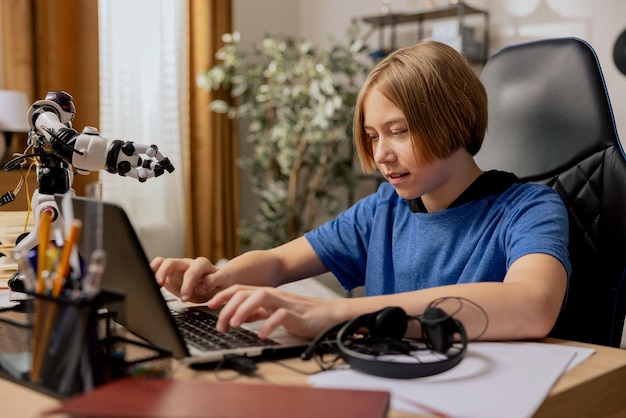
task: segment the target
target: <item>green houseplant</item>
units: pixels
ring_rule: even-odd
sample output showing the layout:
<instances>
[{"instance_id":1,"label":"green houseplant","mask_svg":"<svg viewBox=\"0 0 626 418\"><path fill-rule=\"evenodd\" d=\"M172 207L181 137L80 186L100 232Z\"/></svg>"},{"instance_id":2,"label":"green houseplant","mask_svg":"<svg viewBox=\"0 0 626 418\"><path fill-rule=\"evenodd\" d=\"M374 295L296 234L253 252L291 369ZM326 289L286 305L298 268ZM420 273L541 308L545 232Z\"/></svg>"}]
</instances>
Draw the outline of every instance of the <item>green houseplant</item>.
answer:
<instances>
[{"instance_id":1,"label":"green houseplant","mask_svg":"<svg viewBox=\"0 0 626 418\"><path fill-rule=\"evenodd\" d=\"M342 41L333 41L329 50L319 49L306 39L284 36L266 36L260 45L253 45L252 56L241 51L239 33L223 35L224 46L216 53L219 63L198 76L198 85L208 90L228 89L234 99L234 106L218 99L211 103L211 111L226 113L232 118L244 118L248 121L247 139L253 148L252 157L239 159L240 166L247 170L253 190L259 197L259 209L253 222L242 222L240 233L243 246L254 248L268 248L285 242L313 228L322 217L338 212L347 194L355 184L354 177L351 132L353 108L361 79L367 70L367 65L359 59L365 48L358 24L353 24Z\"/></svg>"}]
</instances>

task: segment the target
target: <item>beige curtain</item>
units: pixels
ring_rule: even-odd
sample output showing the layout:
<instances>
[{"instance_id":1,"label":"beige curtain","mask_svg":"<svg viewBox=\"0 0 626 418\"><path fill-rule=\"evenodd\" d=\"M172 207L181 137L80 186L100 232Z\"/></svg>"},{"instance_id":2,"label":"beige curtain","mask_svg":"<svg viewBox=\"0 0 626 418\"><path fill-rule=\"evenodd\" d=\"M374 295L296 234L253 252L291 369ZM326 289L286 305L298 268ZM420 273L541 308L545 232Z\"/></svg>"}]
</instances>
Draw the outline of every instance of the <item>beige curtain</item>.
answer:
<instances>
[{"instance_id":1,"label":"beige curtain","mask_svg":"<svg viewBox=\"0 0 626 418\"><path fill-rule=\"evenodd\" d=\"M31 101L42 99L49 90L64 90L73 96L77 110L74 126L80 130L85 126L98 126L99 114L98 73L98 39L97 0L0 0L0 11L2 18L2 60L3 88L8 89L26 91ZM96 180L98 173L93 173L88 176L75 176L74 187L81 195L85 184Z\"/></svg>"},{"instance_id":2,"label":"beige curtain","mask_svg":"<svg viewBox=\"0 0 626 418\"><path fill-rule=\"evenodd\" d=\"M213 113L208 110L209 103L215 96L196 87L195 82L197 75L211 67L216 61L214 57L215 52L221 45L221 34L232 31L232 9L231 0L190 0L190 78L191 82L190 101L190 139L185 153L187 226L187 255L193 257L203 255L214 261L224 258L231 258L238 253L238 238L236 232L239 216L239 190L238 173L235 161L238 155L236 124L223 115ZM220 98L227 99L229 95L219 91Z\"/></svg>"}]
</instances>

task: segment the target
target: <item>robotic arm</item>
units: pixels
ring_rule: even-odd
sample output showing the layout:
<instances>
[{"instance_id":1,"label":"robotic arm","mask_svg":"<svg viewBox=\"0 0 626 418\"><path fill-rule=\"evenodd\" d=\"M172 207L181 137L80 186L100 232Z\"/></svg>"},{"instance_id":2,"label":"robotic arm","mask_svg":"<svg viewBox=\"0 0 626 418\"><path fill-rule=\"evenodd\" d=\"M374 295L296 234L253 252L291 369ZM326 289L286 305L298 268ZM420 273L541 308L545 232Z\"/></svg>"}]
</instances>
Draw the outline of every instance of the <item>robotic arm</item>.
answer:
<instances>
[{"instance_id":1,"label":"robotic arm","mask_svg":"<svg viewBox=\"0 0 626 418\"><path fill-rule=\"evenodd\" d=\"M33 148L33 154L25 153L10 161L5 167L6 172L18 166L14 163L29 158L36 158L38 187L31 200L35 221L34 229L20 240L16 247L20 249L32 249L38 245L38 230L41 214L47 212L51 214L53 221L52 228L64 230L64 223L54 198L55 194L73 193L72 186L74 171L80 174L87 174L92 171L101 170L138 179L140 183L174 170L170 160L161 153L156 145L137 144L131 141L112 140L102 137L96 128L86 127L80 133L71 127L75 114L75 108L71 95L62 91L48 92L44 100L36 101L28 111L28 120L31 127L28 142L28 149ZM13 201L14 193L4 200Z\"/></svg>"},{"instance_id":2,"label":"robotic arm","mask_svg":"<svg viewBox=\"0 0 626 418\"><path fill-rule=\"evenodd\" d=\"M85 127L80 134L70 126L76 111L70 95L64 92L49 92L44 100L39 100L32 105L28 114L28 120L32 129L31 136L35 142L35 151L47 153L74 167L80 174L86 174L91 171L104 170L124 176L133 177L144 183L149 178L160 176L166 171L171 173L175 170L169 159L161 154L156 145L137 144L131 141L111 140L101 136L95 127Z\"/></svg>"}]
</instances>

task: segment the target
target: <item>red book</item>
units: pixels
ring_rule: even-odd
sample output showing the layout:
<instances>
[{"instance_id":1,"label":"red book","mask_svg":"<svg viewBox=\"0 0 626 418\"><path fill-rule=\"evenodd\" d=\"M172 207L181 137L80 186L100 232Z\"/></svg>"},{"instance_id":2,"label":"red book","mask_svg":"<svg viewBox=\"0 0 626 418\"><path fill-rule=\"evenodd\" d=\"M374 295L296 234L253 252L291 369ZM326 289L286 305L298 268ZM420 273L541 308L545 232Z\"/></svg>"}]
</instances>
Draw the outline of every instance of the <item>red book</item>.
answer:
<instances>
[{"instance_id":1,"label":"red book","mask_svg":"<svg viewBox=\"0 0 626 418\"><path fill-rule=\"evenodd\" d=\"M221 382L181 379L137 379L125 378L103 385L91 391L66 400L60 407L47 413L60 413L83 418L91 417L194 418L202 417L231 418L265 417L272 418L328 418L332 417L353 418L382 418L387 416L389 406L390 396L389 392L316 388L311 387L245 383Z\"/></svg>"}]
</instances>

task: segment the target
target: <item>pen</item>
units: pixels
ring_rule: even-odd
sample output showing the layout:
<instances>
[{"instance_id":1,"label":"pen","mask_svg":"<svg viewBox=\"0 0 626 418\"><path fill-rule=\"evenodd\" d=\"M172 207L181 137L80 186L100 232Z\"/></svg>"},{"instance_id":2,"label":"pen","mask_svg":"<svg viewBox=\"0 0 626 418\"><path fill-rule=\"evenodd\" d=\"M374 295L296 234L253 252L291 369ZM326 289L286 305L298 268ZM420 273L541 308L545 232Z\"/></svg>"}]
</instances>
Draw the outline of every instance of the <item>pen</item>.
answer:
<instances>
[{"instance_id":1,"label":"pen","mask_svg":"<svg viewBox=\"0 0 626 418\"><path fill-rule=\"evenodd\" d=\"M79 234L82 227L82 222L75 218L71 223L66 241L64 243L59 263L55 280L53 285L52 294L53 297L58 297L65 279L69 273L70 261L70 257L72 250L78 239Z\"/></svg>"},{"instance_id":2,"label":"pen","mask_svg":"<svg viewBox=\"0 0 626 418\"><path fill-rule=\"evenodd\" d=\"M87 270L87 274L83 284L83 292L85 297L90 298L94 296L99 291L101 278L106 264L106 255L105 251L101 249L96 249L92 254Z\"/></svg>"}]
</instances>

